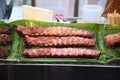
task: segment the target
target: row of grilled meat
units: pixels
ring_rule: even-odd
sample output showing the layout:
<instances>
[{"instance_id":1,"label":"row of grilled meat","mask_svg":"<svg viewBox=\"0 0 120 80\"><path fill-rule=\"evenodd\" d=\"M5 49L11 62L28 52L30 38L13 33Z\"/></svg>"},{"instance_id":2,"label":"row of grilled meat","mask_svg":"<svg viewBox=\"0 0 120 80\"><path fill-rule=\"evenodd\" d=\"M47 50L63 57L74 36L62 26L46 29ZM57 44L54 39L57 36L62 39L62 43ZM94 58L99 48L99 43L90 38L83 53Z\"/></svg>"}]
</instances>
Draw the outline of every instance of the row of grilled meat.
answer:
<instances>
[{"instance_id":1,"label":"row of grilled meat","mask_svg":"<svg viewBox=\"0 0 120 80\"><path fill-rule=\"evenodd\" d=\"M73 56L77 55L78 56L83 56L86 54L87 57L89 53L90 54L89 56L99 56L100 52L95 50L95 55L92 49L73 48L72 49L70 48L52 48L51 47L55 46L53 47L64 46L81 46L92 47L96 45L96 41L95 39L91 39L92 36L93 38L94 32L86 30L78 29L67 27L59 27L61 26L57 27L33 27L29 28L21 26L22 25L17 25L17 30L21 32L24 36L24 40L26 44L27 45L32 46L30 45L34 46L49 47L50 47L50 48L46 48L32 49L26 49L24 50L24 54L29 56L30 57L38 57L42 55L47 56L54 56L51 54L55 54L55 56L61 56L66 55ZM106 45L109 47L110 47L116 44L120 43L120 32L118 33L107 35L104 37ZM69 49L74 50L69 52ZM79 52L79 55L76 54L76 52ZM120 50L120 49L118 50L119 52ZM83 53L84 55L82 55ZM93 55L92 54L93 52ZM72 55L69 55L70 54Z\"/></svg>"},{"instance_id":2,"label":"row of grilled meat","mask_svg":"<svg viewBox=\"0 0 120 80\"><path fill-rule=\"evenodd\" d=\"M4 46L10 44L11 43L11 39L10 34L13 28L11 27L7 27L3 28L0 28L0 46ZM4 58L8 56L9 54L9 50L6 48L0 48L0 57Z\"/></svg>"},{"instance_id":3,"label":"row of grilled meat","mask_svg":"<svg viewBox=\"0 0 120 80\"><path fill-rule=\"evenodd\" d=\"M27 47L28 46L39 46L43 48L25 49L24 51L24 55L26 55L30 57L34 57L49 56L67 57L68 56L73 57L71 56L76 57L83 56L93 56L95 57L100 55L100 51L98 50L89 49L85 48L78 48L78 46L89 47L94 47L96 44L96 40L92 38L94 34L94 32L86 30L79 29L66 27L33 27L29 28L19 25L17 25L17 31L18 31L24 35L24 41ZM12 27L7 27L5 28L0 28L0 45L6 45L11 43L11 41L10 34L12 30ZM120 32L118 33L112 34L105 36L105 42L108 47L114 46L115 44L119 44L120 42ZM6 57L8 55L9 51L8 49L4 48L0 48L0 57ZM74 48L71 47L75 46L74 47ZM118 50L119 52L120 50L120 49ZM66 47L68 48L63 48ZM55 48L56 47L58 48Z\"/></svg>"},{"instance_id":4,"label":"row of grilled meat","mask_svg":"<svg viewBox=\"0 0 120 80\"><path fill-rule=\"evenodd\" d=\"M94 57L99 56L100 52L99 50L96 50L84 48L78 48L78 46L91 47L95 46L96 44L96 40L94 39L90 39L93 37L94 33L94 32L87 30L78 29L74 28L66 27L35 27L30 28L24 27L20 25L17 25L17 30L23 34L24 36L24 41L27 46L39 46L43 48L25 49L24 51L24 55L27 55L29 57L39 57L43 56L58 57L73 57L86 56L90 56ZM74 47L74 48L71 47L75 46ZM68 47L66 48L63 47ZM56 47L58 48L55 48Z\"/></svg>"}]
</instances>

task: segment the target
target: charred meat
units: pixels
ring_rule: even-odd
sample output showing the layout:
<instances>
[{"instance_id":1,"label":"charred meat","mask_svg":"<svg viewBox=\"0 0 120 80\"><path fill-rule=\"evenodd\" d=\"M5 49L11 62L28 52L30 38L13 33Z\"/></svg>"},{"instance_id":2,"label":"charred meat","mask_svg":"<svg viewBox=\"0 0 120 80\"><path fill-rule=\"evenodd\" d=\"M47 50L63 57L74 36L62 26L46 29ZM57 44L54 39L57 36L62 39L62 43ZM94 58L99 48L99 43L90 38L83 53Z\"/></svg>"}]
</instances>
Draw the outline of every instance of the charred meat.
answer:
<instances>
[{"instance_id":1,"label":"charred meat","mask_svg":"<svg viewBox=\"0 0 120 80\"><path fill-rule=\"evenodd\" d=\"M51 46L94 46L96 41L94 40L96 39L91 39L80 37L33 37L25 36L25 42L27 45L40 46L48 46L46 47Z\"/></svg>"},{"instance_id":2,"label":"charred meat","mask_svg":"<svg viewBox=\"0 0 120 80\"><path fill-rule=\"evenodd\" d=\"M7 27L3 28L0 28L0 34L10 34L13 28L14 27Z\"/></svg>"},{"instance_id":3,"label":"charred meat","mask_svg":"<svg viewBox=\"0 0 120 80\"><path fill-rule=\"evenodd\" d=\"M5 34L0 34L0 44L9 44L11 41L11 39L9 35Z\"/></svg>"},{"instance_id":4,"label":"charred meat","mask_svg":"<svg viewBox=\"0 0 120 80\"><path fill-rule=\"evenodd\" d=\"M27 28L20 25L17 25L17 30L23 34L23 35L36 36L78 36L85 37L89 37L93 36L93 32L86 30L82 30L73 28L63 27L39 27Z\"/></svg>"},{"instance_id":5,"label":"charred meat","mask_svg":"<svg viewBox=\"0 0 120 80\"><path fill-rule=\"evenodd\" d=\"M8 49L2 48L0 48L0 57L3 58L7 57L9 53Z\"/></svg>"},{"instance_id":6,"label":"charred meat","mask_svg":"<svg viewBox=\"0 0 120 80\"><path fill-rule=\"evenodd\" d=\"M109 47L114 45L118 43L120 43L120 31L119 33L113 34L112 34L105 36L105 41L107 46Z\"/></svg>"},{"instance_id":7,"label":"charred meat","mask_svg":"<svg viewBox=\"0 0 120 80\"><path fill-rule=\"evenodd\" d=\"M99 56L100 52L99 50L85 49L86 48L81 49L83 48L38 48L36 49L25 49L24 51L24 55L31 57L38 57L47 56L56 57L54 56L63 57L68 57L66 56L73 57L88 56L90 56L94 57Z\"/></svg>"}]
</instances>

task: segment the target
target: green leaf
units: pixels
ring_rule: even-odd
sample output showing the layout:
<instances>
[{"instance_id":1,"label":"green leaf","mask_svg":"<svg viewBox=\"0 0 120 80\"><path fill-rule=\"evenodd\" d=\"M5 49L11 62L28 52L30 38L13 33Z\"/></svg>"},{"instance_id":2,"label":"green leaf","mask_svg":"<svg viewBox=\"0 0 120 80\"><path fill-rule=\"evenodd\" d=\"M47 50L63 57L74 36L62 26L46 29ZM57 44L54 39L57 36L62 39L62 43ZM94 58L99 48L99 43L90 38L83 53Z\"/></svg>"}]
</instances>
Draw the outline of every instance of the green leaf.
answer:
<instances>
[{"instance_id":1,"label":"green leaf","mask_svg":"<svg viewBox=\"0 0 120 80\"><path fill-rule=\"evenodd\" d=\"M25 48L25 45L23 37L17 32L16 27L14 27L14 30L12 34L11 35L13 41L12 45L5 45L7 46L0 45L0 47L4 47L10 49L10 54L6 59L2 59L2 57L0 60L9 61L27 62L74 62L72 63L81 62L79 63L84 62L88 62L92 63L92 62L96 63L97 62L101 63L105 63L115 60L120 60L120 53L118 53L118 47L107 47L104 40L104 36L109 34L113 34L119 32L120 32L120 25L115 25L107 24L105 27L104 24L87 23L76 23L72 24L64 23L48 22L43 22L31 20L19 20L17 21L11 22L7 24L3 22L0 22L0 27L13 26L18 25L22 25L26 27L37 27L41 26L45 27L52 26L50 27L55 26L53 27L62 26L71 27L73 28L89 30L94 32L94 36L91 38L95 38L96 40L96 45L93 47L87 47L85 48L90 48L100 50L101 52L100 56L96 58L49 58L51 57L47 58L48 57L42 58L25 58L27 57L23 56L23 52Z\"/></svg>"},{"instance_id":2,"label":"green leaf","mask_svg":"<svg viewBox=\"0 0 120 80\"><path fill-rule=\"evenodd\" d=\"M21 38L17 32L15 26L12 34L12 44L10 48L10 53L8 57L6 57L8 58L4 60L6 61L19 61L19 54L18 54L20 42L20 38Z\"/></svg>"},{"instance_id":3,"label":"green leaf","mask_svg":"<svg viewBox=\"0 0 120 80\"><path fill-rule=\"evenodd\" d=\"M89 30L94 32L95 33L93 39L94 37L97 41L98 39L98 34L96 37L96 33L99 32L99 26L100 26L99 24L89 23L81 23L71 24L61 23L47 22L32 21L30 20L21 20L19 21L11 22L10 25L17 25L15 24L20 25L22 25L26 27L38 27L40 26L45 27L49 26L53 27L51 26L57 26L55 27L59 26L63 26L75 28ZM20 61L25 62L98 62L99 57L97 58L84 58L86 59L78 58L27 58L21 54L23 54L23 52L24 48L25 50L25 46L23 38L21 36L19 48L19 52L20 56L19 57L21 58ZM96 49L100 50L99 47L99 46L97 43L94 48L93 46L92 49ZM91 47L87 47L85 48L89 48Z\"/></svg>"}]
</instances>

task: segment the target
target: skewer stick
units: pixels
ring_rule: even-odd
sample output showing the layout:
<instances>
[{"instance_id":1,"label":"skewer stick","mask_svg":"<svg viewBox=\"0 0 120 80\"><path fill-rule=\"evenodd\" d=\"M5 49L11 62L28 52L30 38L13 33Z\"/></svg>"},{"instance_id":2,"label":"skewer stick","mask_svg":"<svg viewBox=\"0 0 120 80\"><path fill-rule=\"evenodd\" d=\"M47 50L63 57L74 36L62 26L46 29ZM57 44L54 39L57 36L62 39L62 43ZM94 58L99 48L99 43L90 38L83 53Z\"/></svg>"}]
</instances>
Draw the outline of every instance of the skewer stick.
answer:
<instances>
[{"instance_id":1,"label":"skewer stick","mask_svg":"<svg viewBox=\"0 0 120 80\"><path fill-rule=\"evenodd\" d=\"M108 13L107 16L109 25L110 24L120 24L120 14L118 13L117 12L115 9L113 13Z\"/></svg>"}]
</instances>

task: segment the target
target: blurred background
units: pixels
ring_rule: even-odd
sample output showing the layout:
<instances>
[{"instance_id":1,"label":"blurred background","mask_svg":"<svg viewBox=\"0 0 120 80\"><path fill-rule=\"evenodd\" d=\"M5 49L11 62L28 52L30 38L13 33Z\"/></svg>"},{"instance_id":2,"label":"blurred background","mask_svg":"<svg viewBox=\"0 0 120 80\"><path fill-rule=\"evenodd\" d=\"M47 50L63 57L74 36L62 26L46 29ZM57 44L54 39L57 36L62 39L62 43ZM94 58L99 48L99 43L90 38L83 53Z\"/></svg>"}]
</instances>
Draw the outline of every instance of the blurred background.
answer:
<instances>
[{"instance_id":1,"label":"blurred background","mask_svg":"<svg viewBox=\"0 0 120 80\"><path fill-rule=\"evenodd\" d=\"M30 5L35 6L41 8L49 9L54 11L54 15L56 13L60 13L64 14L65 17L74 17L74 15L76 12L73 11L77 8L78 9L77 13L78 12L78 15L76 16L81 17L82 15L82 9L84 5L90 4L94 4L102 6L104 8L106 1L107 0L49 0L51 1L45 0L14 0L14 6L25 4L23 5Z\"/></svg>"},{"instance_id":2,"label":"blurred background","mask_svg":"<svg viewBox=\"0 0 120 80\"><path fill-rule=\"evenodd\" d=\"M82 18L83 10L83 6L86 5L90 4L99 5L104 9L104 8L106 1L107 0L49 0L51 1L45 0L0 0L1 2L2 9L0 9L1 10L0 13L1 11L0 15L1 13L0 17L1 16L0 18L4 18L6 17L4 15L6 14L4 13L8 14L9 16L7 17L6 18L10 17L10 14L10 13L12 14L16 14L15 13L11 13L12 11L13 8L24 5L34 6L40 8L51 10L53 11L53 15L57 13L59 13L63 14L65 18L69 18L76 17ZM9 15L8 13L8 11L5 10L6 6L5 8L5 4L10 7L8 9L12 10L10 11L9 11ZM1 17L3 16L4 16L4 17Z\"/></svg>"}]
</instances>

